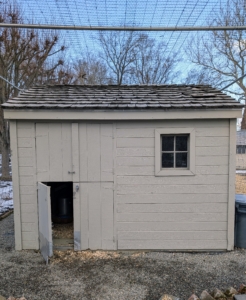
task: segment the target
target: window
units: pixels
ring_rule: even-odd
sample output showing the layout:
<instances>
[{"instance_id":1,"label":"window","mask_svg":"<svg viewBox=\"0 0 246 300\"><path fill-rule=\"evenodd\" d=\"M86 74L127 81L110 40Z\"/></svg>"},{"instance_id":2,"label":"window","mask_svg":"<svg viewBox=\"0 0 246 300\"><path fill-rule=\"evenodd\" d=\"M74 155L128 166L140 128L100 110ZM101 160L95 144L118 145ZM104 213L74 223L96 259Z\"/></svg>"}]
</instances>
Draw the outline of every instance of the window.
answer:
<instances>
[{"instance_id":1,"label":"window","mask_svg":"<svg viewBox=\"0 0 246 300\"><path fill-rule=\"evenodd\" d=\"M246 152L246 145L237 145L236 152L238 154L245 154Z\"/></svg>"},{"instance_id":2,"label":"window","mask_svg":"<svg viewBox=\"0 0 246 300\"><path fill-rule=\"evenodd\" d=\"M164 176L195 175L195 130L192 128L172 128L168 129L155 129L155 176Z\"/></svg>"},{"instance_id":3,"label":"window","mask_svg":"<svg viewBox=\"0 0 246 300\"><path fill-rule=\"evenodd\" d=\"M189 136L187 135L161 135L161 164L162 168L186 168L187 170L188 162L188 140Z\"/></svg>"}]
</instances>

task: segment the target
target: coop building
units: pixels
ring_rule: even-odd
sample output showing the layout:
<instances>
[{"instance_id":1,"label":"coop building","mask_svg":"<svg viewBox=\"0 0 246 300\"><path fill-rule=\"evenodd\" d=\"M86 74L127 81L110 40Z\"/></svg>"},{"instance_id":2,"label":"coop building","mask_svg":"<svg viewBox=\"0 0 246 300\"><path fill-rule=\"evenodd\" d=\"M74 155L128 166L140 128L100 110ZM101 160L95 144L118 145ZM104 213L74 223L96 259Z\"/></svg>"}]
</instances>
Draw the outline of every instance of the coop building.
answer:
<instances>
[{"instance_id":1,"label":"coop building","mask_svg":"<svg viewBox=\"0 0 246 300\"><path fill-rule=\"evenodd\" d=\"M95 249L112 250L146 249L157 250L232 250L234 246L234 212L236 137L236 118L241 117L242 105L230 97L211 87L199 85L121 86L79 86L58 85L34 87L23 92L3 105L5 119L9 120L13 174L15 235L16 249L41 249L45 257L52 255L53 245L52 222L73 223L73 244L75 250Z\"/></svg>"}]
</instances>

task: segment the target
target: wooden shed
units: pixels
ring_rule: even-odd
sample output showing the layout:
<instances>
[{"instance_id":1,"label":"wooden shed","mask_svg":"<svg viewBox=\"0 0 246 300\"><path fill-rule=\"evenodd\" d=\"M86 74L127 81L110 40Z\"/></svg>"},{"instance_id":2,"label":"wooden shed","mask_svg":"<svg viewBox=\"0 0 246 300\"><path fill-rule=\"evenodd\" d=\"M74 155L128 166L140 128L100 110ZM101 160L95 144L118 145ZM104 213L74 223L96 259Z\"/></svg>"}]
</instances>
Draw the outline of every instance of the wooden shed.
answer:
<instances>
[{"instance_id":1,"label":"wooden shed","mask_svg":"<svg viewBox=\"0 0 246 300\"><path fill-rule=\"evenodd\" d=\"M185 250L232 250L234 246L234 211L236 139L236 118L241 117L242 105L230 97L209 86L180 85L138 86L79 86L58 85L35 87L23 92L3 105L5 118L10 121L10 128L13 174L15 235L16 249L41 249L45 257L53 254L51 216L57 213L54 203L56 196L56 192L60 190L59 197L65 195L71 198L73 203L73 234L74 250L95 249L113 250L140 249Z\"/></svg>"}]
</instances>

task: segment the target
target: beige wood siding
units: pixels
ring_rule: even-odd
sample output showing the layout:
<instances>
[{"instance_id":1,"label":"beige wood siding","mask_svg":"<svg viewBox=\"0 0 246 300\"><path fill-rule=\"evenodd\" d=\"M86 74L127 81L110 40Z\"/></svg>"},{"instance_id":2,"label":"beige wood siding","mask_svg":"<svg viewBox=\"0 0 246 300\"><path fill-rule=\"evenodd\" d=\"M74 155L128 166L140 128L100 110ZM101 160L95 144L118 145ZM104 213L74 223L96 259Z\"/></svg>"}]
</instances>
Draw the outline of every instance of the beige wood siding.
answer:
<instances>
[{"instance_id":1,"label":"beige wood siding","mask_svg":"<svg viewBox=\"0 0 246 300\"><path fill-rule=\"evenodd\" d=\"M36 148L37 170L37 181L72 181L72 173L73 169L72 164L72 123L36 123Z\"/></svg>"},{"instance_id":2,"label":"beige wood siding","mask_svg":"<svg viewBox=\"0 0 246 300\"><path fill-rule=\"evenodd\" d=\"M18 157L19 179L19 189L20 205L21 225L22 249L39 249L38 234L38 218L37 197L36 174L35 139L35 124L31 122L17 122L17 141Z\"/></svg>"},{"instance_id":3,"label":"beige wood siding","mask_svg":"<svg viewBox=\"0 0 246 300\"><path fill-rule=\"evenodd\" d=\"M96 250L97 249L112 250L116 249L116 245L114 235L114 187L113 183L114 179L114 154L113 131L113 124L85 123L79 123L79 147L80 183L79 183L81 227L81 250L88 249Z\"/></svg>"},{"instance_id":4,"label":"beige wood siding","mask_svg":"<svg viewBox=\"0 0 246 300\"><path fill-rule=\"evenodd\" d=\"M229 120L213 120L208 122L204 120L191 120L189 121L178 121L120 122L116 123L116 174L117 178L116 207L118 249L203 249L227 249L228 191L229 134ZM195 162L195 176L174 176L154 177L154 170L154 136L156 128L194 128L196 153Z\"/></svg>"},{"instance_id":5,"label":"beige wood siding","mask_svg":"<svg viewBox=\"0 0 246 300\"><path fill-rule=\"evenodd\" d=\"M113 181L113 155L114 157L113 148L113 124L81 123L79 125L79 142L80 156L79 160L80 166L80 181L92 182L99 181Z\"/></svg>"}]
</instances>

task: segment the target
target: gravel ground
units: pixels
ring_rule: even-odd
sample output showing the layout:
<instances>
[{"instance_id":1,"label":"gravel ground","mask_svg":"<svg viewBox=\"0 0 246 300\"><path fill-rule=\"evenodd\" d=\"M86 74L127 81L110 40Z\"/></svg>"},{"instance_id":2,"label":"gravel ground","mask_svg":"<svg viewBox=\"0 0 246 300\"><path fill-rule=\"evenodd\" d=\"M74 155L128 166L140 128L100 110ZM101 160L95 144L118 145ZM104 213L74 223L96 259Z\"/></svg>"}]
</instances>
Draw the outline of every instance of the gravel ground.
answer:
<instances>
[{"instance_id":1,"label":"gravel ground","mask_svg":"<svg viewBox=\"0 0 246 300\"><path fill-rule=\"evenodd\" d=\"M246 282L246 250L237 250L232 252L214 253L188 253L140 252L129 253L117 252L90 251L80 252L56 252L49 265L46 266L38 251L14 251L14 237L13 214L0 221L0 295L7 297L11 295L16 297L24 295L27 300L67 300L80 299L85 300L89 299L104 300L110 299L119 300L143 300L158 300L162 294L166 293L178 296L182 299L187 299L194 292L199 295L205 289L211 290L216 287L222 289L233 286L238 288L240 284Z\"/></svg>"}]
</instances>

